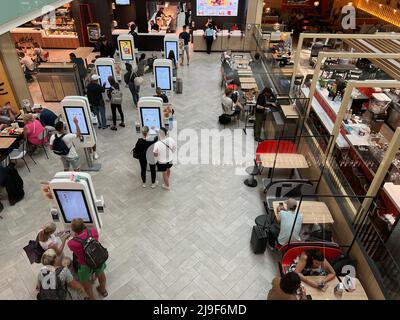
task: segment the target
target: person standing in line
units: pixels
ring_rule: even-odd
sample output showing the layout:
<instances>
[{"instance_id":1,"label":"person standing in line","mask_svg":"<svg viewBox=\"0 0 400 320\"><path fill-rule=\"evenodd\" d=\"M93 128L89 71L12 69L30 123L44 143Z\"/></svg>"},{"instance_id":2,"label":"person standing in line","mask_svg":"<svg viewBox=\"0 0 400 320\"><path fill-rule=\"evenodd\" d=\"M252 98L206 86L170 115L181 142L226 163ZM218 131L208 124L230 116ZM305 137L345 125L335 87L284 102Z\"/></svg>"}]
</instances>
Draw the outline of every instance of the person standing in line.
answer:
<instances>
[{"instance_id":1,"label":"person standing in line","mask_svg":"<svg viewBox=\"0 0 400 320\"><path fill-rule=\"evenodd\" d=\"M175 54L173 50L170 50L168 56L167 60L168 59L172 61L173 78L174 77L178 76L177 75L177 63Z\"/></svg>"},{"instance_id":2,"label":"person standing in line","mask_svg":"<svg viewBox=\"0 0 400 320\"><path fill-rule=\"evenodd\" d=\"M136 75L131 64L127 63L125 64L127 72L124 76L124 80L130 91L132 95L134 104L137 109L139 98L139 94L136 90L136 87L134 81Z\"/></svg>"},{"instance_id":3,"label":"person standing in line","mask_svg":"<svg viewBox=\"0 0 400 320\"><path fill-rule=\"evenodd\" d=\"M193 33L195 29L195 22L196 21L192 20L189 27L189 33L191 37L191 42L193 45Z\"/></svg>"},{"instance_id":4,"label":"person standing in line","mask_svg":"<svg viewBox=\"0 0 400 320\"><path fill-rule=\"evenodd\" d=\"M108 127L106 117L105 104L103 96L105 90L106 82L101 86L98 82L100 78L98 75L94 74L91 78L91 81L87 88L87 96L90 104L92 108L98 119L98 129L105 129Z\"/></svg>"},{"instance_id":5,"label":"person standing in line","mask_svg":"<svg viewBox=\"0 0 400 320\"><path fill-rule=\"evenodd\" d=\"M157 87L156 90L156 95L154 95L154 97L158 97L162 99L163 101L163 103L169 103L169 99L168 99L167 95L165 95L162 91L160 87Z\"/></svg>"},{"instance_id":6,"label":"person standing in line","mask_svg":"<svg viewBox=\"0 0 400 320\"><path fill-rule=\"evenodd\" d=\"M190 25L191 15L191 10L189 9L188 8L185 12L185 25L189 26Z\"/></svg>"},{"instance_id":7,"label":"person standing in line","mask_svg":"<svg viewBox=\"0 0 400 320\"><path fill-rule=\"evenodd\" d=\"M189 47L190 35L187 31L187 27L185 24L183 27L183 33L182 31L179 35L179 38L184 40L184 49L181 56L181 66L183 66L184 60L184 55L186 52L187 61L187 65L189 65L190 58L189 55Z\"/></svg>"},{"instance_id":8,"label":"person standing in line","mask_svg":"<svg viewBox=\"0 0 400 320\"><path fill-rule=\"evenodd\" d=\"M207 53L210 54L211 54L211 50L214 39L215 34L215 30L213 28L212 24L209 24L207 28L204 33L207 47Z\"/></svg>"},{"instance_id":9,"label":"person standing in line","mask_svg":"<svg viewBox=\"0 0 400 320\"><path fill-rule=\"evenodd\" d=\"M147 65L146 53L142 53L138 61L137 74L138 77L142 77L144 76ZM140 85L135 85L135 88L138 95L139 95L140 91Z\"/></svg>"},{"instance_id":10,"label":"person standing in line","mask_svg":"<svg viewBox=\"0 0 400 320\"><path fill-rule=\"evenodd\" d=\"M78 69L78 71L83 87L85 87L85 80L87 75L87 71L84 60L81 58L77 58L76 54L72 52L72 53L69 54L71 62L76 64Z\"/></svg>"},{"instance_id":11,"label":"person standing in line","mask_svg":"<svg viewBox=\"0 0 400 320\"><path fill-rule=\"evenodd\" d=\"M66 242L69 237L69 232L61 232L56 234L57 226L53 223L48 223L42 227L39 231L37 238L37 240L42 249L45 251L52 248L55 252L57 257L56 258L55 265L60 266L62 260L64 256L63 252Z\"/></svg>"},{"instance_id":12,"label":"person standing in line","mask_svg":"<svg viewBox=\"0 0 400 320\"><path fill-rule=\"evenodd\" d=\"M147 163L149 162L152 183L151 187L153 190L156 186L156 165L150 161L147 157L151 155L147 152L150 146L151 146L156 142L158 138L156 136L151 142L148 138L149 129L146 125L142 129L142 138L139 138L136 144L134 149L140 164L141 170L141 178L143 183L142 187L145 188L147 187L146 182L146 177Z\"/></svg>"},{"instance_id":13,"label":"person standing in line","mask_svg":"<svg viewBox=\"0 0 400 320\"><path fill-rule=\"evenodd\" d=\"M157 168L159 172L162 172L163 180L162 188L167 189L165 190L170 190L170 176L171 172L170 170L173 165L172 160L173 162L173 153L175 153L177 148L175 140L171 137L167 137L168 131L162 127L159 131L159 137L158 135L159 140L155 143L153 152L154 156L157 161Z\"/></svg>"},{"instance_id":14,"label":"person standing in line","mask_svg":"<svg viewBox=\"0 0 400 320\"><path fill-rule=\"evenodd\" d=\"M265 113L268 109L270 107L276 106L276 98L273 93L272 89L268 87L265 87L261 93L259 95L257 99L255 115L254 132L255 140L257 141L261 141L261 137L262 125L264 121L265 117Z\"/></svg>"},{"instance_id":15,"label":"person standing in line","mask_svg":"<svg viewBox=\"0 0 400 320\"><path fill-rule=\"evenodd\" d=\"M111 75L108 79L108 80L111 86L109 90L108 88L107 95L111 102L111 106L112 116L113 125L110 130L117 131L116 122L116 111L118 110L119 113L121 118L121 122L118 126L125 127L124 120L124 114L122 110L123 94L120 89L119 85Z\"/></svg>"},{"instance_id":16,"label":"person standing in line","mask_svg":"<svg viewBox=\"0 0 400 320\"><path fill-rule=\"evenodd\" d=\"M129 34L133 36L134 42L134 47L137 48L138 36L137 32L136 31L137 26L135 25L137 24L133 23L130 26L130 30Z\"/></svg>"},{"instance_id":17,"label":"person standing in line","mask_svg":"<svg viewBox=\"0 0 400 320\"><path fill-rule=\"evenodd\" d=\"M64 123L60 121L55 125L56 133L50 137L50 147L56 155L60 155L63 166L66 172L70 171L70 167L71 165L74 171L80 171L80 159L78 154L73 144L74 140L81 137L81 132L79 127L77 118L75 116L73 120L76 127L76 134L69 133L65 134L64 129Z\"/></svg>"},{"instance_id":18,"label":"person standing in line","mask_svg":"<svg viewBox=\"0 0 400 320\"><path fill-rule=\"evenodd\" d=\"M83 245L79 242L75 238L78 238L82 240L87 240L89 236L89 230L81 218L72 219L71 228L74 234L74 238L69 240L67 244L69 248L73 253L77 260L79 266L77 272L79 281L83 286L90 300L95 300L93 292L92 284L91 280L93 275L95 274L99 282L99 286L96 288L99 294L103 297L107 297L108 293L106 289L106 277L104 271L106 268L106 263L104 263L96 269L92 270L87 264L85 258L84 249ZM98 241L99 235L96 229L90 227L90 236L94 239Z\"/></svg>"}]
</instances>

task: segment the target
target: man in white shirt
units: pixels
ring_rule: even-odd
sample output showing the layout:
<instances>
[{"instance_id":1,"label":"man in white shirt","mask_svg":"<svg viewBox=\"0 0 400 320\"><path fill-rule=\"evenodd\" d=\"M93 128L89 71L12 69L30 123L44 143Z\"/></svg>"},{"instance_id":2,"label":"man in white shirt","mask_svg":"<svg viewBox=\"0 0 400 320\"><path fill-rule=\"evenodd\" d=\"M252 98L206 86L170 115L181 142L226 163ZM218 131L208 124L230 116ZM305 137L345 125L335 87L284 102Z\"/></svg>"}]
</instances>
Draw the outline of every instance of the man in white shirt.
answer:
<instances>
[{"instance_id":1,"label":"man in white shirt","mask_svg":"<svg viewBox=\"0 0 400 320\"><path fill-rule=\"evenodd\" d=\"M77 153L73 143L74 140L81 137L81 132L79 127L77 118L75 116L73 120L76 127L76 134L69 133L65 134L64 129L64 123L60 121L54 126L57 131L50 139L50 146L53 151L57 154L55 148L59 148L54 146L57 137L62 139L69 151L66 155L60 155L64 167L64 171L70 171L70 167L71 165L74 171L80 171L80 159L78 153Z\"/></svg>"},{"instance_id":2,"label":"man in white shirt","mask_svg":"<svg viewBox=\"0 0 400 320\"><path fill-rule=\"evenodd\" d=\"M170 186L169 182L170 176L170 168L172 167L173 155L177 148L175 140L167 136L168 131L164 128L160 128L159 135L159 141L154 144L154 148L153 150L154 156L157 161L157 167L158 171L162 172L164 184L161 187L167 190L170 190Z\"/></svg>"}]
</instances>

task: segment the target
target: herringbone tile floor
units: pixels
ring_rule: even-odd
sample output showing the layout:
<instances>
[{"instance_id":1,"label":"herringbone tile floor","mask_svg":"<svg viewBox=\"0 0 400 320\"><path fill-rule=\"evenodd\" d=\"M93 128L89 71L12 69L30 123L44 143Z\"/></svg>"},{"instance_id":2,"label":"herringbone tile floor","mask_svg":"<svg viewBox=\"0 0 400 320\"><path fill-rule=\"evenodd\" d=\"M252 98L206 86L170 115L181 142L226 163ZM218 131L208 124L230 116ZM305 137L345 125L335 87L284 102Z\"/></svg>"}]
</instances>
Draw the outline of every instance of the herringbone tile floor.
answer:
<instances>
[{"instance_id":1,"label":"herringbone tile floor","mask_svg":"<svg viewBox=\"0 0 400 320\"><path fill-rule=\"evenodd\" d=\"M108 130L98 132L99 140L98 147L103 170L92 175L97 194L104 195L107 207L103 219L104 227L101 234L101 240L110 252L107 273L109 299L265 299L271 280L278 272L276 263L269 250L263 255L253 255L249 244L251 229L256 216L263 213L261 190L248 188L243 184L244 176L236 176L234 166L203 164L178 164L172 168L172 189L168 192L161 189L142 189L139 172L139 164L129 154L137 139L134 122L137 116L136 110L131 107L131 96L126 90L124 108L128 126L115 132ZM60 160L51 153L49 161L41 153L35 157L38 165L28 160L31 173L19 162L18 169L24 180L26 195L25 199L14 207L7 207L7 200L2 200L6 206L0 226L0 299L35 299L35 281L39 265L30 265L22 249L44 223L50 220L49 208L40 191L39 184L40 180L50 180L56 172L62 169ZM219 54L193 53L190 66L181 67L179 72L184 82L183 94L172 97L179 129L193 129L197 134L202 129L220 129L217 119L221 109L220 104L221 95L219 70L220 66ZM141 96L152 95L154 90L148 82L141 90ZM81 159L85 161L81 151Z\"/></svg>"}]
</instances>

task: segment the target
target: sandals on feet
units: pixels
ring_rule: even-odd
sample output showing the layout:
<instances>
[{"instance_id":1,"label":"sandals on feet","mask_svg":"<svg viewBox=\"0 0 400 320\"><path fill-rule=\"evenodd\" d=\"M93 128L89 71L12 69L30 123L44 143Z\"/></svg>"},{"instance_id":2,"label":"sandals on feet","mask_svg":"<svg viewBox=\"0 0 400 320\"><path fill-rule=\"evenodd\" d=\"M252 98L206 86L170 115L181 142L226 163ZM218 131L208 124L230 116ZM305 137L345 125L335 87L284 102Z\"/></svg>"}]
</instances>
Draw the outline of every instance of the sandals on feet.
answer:
<instances>
[{"instance_id":1,"label":"sandals on feet","mask_svg":"<svg viewBox=\"0 0 400 320\"><path fill-rule=\"evenodd\" d=\"M100 295L105 298L106 296L107 298L108 294L107 290L102 291L104 292L100 291L100 286L99 286L95 288L97 289L97 290Z\"/></svg>"}]
</instances>

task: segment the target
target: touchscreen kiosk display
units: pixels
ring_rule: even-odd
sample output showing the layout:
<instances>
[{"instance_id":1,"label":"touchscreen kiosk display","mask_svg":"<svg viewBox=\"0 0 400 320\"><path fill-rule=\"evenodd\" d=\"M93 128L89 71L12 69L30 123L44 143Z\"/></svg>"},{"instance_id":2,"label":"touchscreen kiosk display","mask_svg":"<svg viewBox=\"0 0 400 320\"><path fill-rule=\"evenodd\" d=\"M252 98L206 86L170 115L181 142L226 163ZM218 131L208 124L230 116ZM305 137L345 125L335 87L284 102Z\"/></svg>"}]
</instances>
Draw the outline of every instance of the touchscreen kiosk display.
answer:
<instances>
[{"instance_id":1,"label":"touchscreen kiosk display","mask_svg":"<svg viewBox=\"0 0 400 320\"><path fill-rule=\"evenodd\" d=\"M76 117L78 121L78 125L80 129L81 133L81 135L90 135L88 126L83 107L64 107L64 109L70 133L76 134L77 132L75 124L73 121L74 117Z\"/></svg>"},{"instance_id":2,"label":"touchscreen kiosk display","mask_svg":"<svg viewBox=\"0 0 400 320\"><path fill-rule=\"evenodd\" d=\"M116 0L116 5L130 5L130 0Z\"/></svg>"},{"instance_id":3,"label":"touchscreen kiosk display","mask_svg":"<svg viewBox=\"0 0 400 320\"><path fill-rule=\"evenodd\" d=\"M121 58L122 61L130 61L134 60L133 49L132 41L128 40L119 40L119 43Z\"/></svg>"},{"instance_id":4,"label":"touchscreen kiosk display","mask_svg":"<svg viewBox=\"0 0 400 320\"><path fill-rule=\"evenodd\" d=\"M149 134L154 135L158 132L155 131L161 129L161 115L160 108L148 107L143 107L141 108L140 109L140 113L143 126L148 126L150 130Z\"/></svg>"},{"instance_id":5,"label":"touchscreen kiosk display","mask_svg":"<svg viewBox=\"0 0 400 320\"><path fill-rule=\"evenodd\" d=\"M97 72L100 78L101 83L99 84L103 85L105 82L106 84L105 88L109 89L111 86L109 82L108 81L108 77L110 76L114 77L113 70L111 65L98 65L97 68Z\"/></svg>"},{"instance_id":6,"label":"touchscreen kiosk display","mask_svg":"<svg viewBox=\"0 0 400 320\"><path fill-rule=\"evenodd\" d=\"M162 91L171 90L172 90L171 85L171 79L170 68L165 66L157 66L155 67L156 77L155 76L156 83L156 87L160 87Z\"/></svg>"},{"instance_id":7,"label":"touchscreen kiosk display","mask_svg":"<svg viewBox=\"0 0 400 320\"><path fill-rule=\"evenodd\" d=\"M85 223L92 223L92 220L89 211L86 199L85 198L83 190L54 190L59 207L66 223L71 223L73 219L78 218L82 218Z\"/></svg>"},{"instance_id":8,"label":"touchscreen kiosk display","mask_svg":"<svg viewBox=\"0 0 400 320\"><path fill-rule=\"evenodd\" d=\"M170 51L172 51L174 52L175 62L177 62L178 52L178 42L176 41L165 41L165 58L169 58Z\"/></svg>"}]
</instances>

